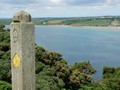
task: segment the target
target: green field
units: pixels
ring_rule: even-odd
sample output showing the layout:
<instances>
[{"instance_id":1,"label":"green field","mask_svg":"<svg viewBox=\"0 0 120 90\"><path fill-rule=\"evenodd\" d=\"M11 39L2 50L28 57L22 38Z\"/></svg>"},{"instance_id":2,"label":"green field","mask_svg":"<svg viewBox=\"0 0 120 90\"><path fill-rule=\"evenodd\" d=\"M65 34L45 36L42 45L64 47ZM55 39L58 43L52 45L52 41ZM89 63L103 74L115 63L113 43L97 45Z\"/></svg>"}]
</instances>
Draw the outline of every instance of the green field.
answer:
<instances>
[{"instance_id":1,"label":"green field","mask_svg":"<svg viewBox=\"0 0 120 90\"><path fill-rule=\"evenodd\" d=\"M68 18L33 18L32 21L37 25L65 25L80 26L107 26L105 27L110 26L120 26L120 17L115 16L109 17L111 16L107 17L108 16L104 17L86 17L78 18L80 17ZM0 23L7 25L9 25L12 21L12 19L0 19Z\"/></svg>"}]
</instances>

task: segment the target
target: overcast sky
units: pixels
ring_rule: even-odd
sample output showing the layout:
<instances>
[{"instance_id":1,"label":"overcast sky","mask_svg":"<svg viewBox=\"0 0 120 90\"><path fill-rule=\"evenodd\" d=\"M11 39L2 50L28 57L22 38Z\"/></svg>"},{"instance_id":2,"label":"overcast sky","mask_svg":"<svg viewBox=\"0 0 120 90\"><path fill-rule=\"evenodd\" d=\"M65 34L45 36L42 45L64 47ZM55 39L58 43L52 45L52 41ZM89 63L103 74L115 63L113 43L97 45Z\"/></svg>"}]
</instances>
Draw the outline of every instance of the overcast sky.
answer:
<instances>
[{"instance_id":1,"label":"overcast sky","mask_svg":"<svg viewBox=\"0 0 120 90\"><path fill-rule=\"evenodd\" d=\"M32 15L32 17L79 17L94 16L111 15L120 15L120 0L0 0L0 18L6 18L4 17L11 18L17 12L22 10L26 11Z\"/></svg>"}]
</instances>

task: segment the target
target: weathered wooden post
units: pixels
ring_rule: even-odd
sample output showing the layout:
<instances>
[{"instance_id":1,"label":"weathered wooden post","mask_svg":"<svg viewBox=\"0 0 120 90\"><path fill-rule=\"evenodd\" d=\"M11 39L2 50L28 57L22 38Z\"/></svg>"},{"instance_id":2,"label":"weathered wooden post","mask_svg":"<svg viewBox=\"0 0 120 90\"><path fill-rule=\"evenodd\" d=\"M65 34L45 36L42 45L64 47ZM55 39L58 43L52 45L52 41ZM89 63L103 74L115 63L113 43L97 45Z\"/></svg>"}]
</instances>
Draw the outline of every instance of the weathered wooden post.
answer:
<instances>
[{"instance_id":1,"label":"weathered wooden post","mask_svg":"<svg viewBox=\"0 0 120 90\"><path fill-rule=\"evenodd\" d=\"M11 35L11 60L12 76L12 90L35 90L35 41L34 28L35 28L33 23L31 22L31 18L30 14L27 13L23 11L21 11L17 13L13 16L13 22L11 24L10 37Z\"/></svg>"}]
</instances>

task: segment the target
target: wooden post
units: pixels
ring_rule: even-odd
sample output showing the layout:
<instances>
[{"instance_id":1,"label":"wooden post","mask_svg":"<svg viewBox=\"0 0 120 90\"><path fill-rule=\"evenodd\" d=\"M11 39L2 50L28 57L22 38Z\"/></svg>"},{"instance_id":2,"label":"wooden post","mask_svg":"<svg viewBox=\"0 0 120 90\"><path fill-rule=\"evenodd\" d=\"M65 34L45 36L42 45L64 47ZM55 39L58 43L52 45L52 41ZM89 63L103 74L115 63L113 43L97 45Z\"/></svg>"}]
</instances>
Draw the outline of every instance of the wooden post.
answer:
<instances>
[{"instance_id":1,"label":"wooden post","mask_svg":"<svg viewBox=\"0 0 120 90\"><path fill-rule=\"evenodd\" d=\"M34 28L35 28L33 23L31 22L31 18L30 14L27 13L23 11L21 11L17 13L13 16L13 22L11 24L10 36L11 38L11 60L12 76L12 90L35 90L35 41Z\"/></svg>"}]
</instances>

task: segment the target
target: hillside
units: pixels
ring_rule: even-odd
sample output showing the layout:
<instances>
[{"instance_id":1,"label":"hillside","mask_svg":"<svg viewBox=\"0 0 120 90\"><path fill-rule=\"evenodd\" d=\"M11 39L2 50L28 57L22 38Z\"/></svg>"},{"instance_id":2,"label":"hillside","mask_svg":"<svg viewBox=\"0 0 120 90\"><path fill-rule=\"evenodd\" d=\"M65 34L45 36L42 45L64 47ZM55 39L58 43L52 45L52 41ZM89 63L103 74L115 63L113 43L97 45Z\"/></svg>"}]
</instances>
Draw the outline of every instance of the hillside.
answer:
<instances>
[{"instance_id":1,"label":"hillside","mask_svg":"<svg viewBox=\"0 0 120 90\"><path fill-rule=\"evenodd\" d=\"M100 27L105 26L103 27L112 26L120 26L120 18L118 17L88 17L84 18L66 18L52 19L48 20L50 19L46 20L41 20L41 23L39 18L38 21L36 21L33 19L34 22L39 25L63 25L78 26L102 26ZM39 20L39 24L38 22Z\"/></svg>"},{"instance_id":2,"label":"hillside","mask_svg":"<svg viewBox=\"0 0 120 90\"><path fill-rule=\"evenodd\" d=\"M77 62L73 65L68 65L66 60L63 57L62 59L62 55L58 53L49 51L41 47L42 46L35 46L36 66L36 90L120 90L120 67L115 68L113 67L103 67L103 77L101 80L97 81L94 80L92 76L92 75L96 73L96 71L92 66L89 61L81 62ZM4 25L0 24L0 90L11 90L11 76L10 61L11 63L10 56L10 34L9 30L10 29L6 30Z\"/></svg>"},{"instance_id":3,"label":"hillside","mask_svg":"<svg viewBox=\"0 0 120 90\"><path fill-rule=\"evenodd\" d=\"M64 25L79 26L96 26L105 27L112 26L116 27L120 26L120 17L118 16L103 16L99 17L80 17L82 18L77 17L71 18L73 17L69 18L33 18L32 22L33 21L36 25ZM12 19L0 19L0 23L7 25L9 25L12 21Z\"/></svg>"}]
</instances>

